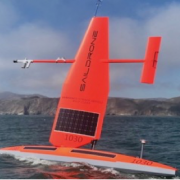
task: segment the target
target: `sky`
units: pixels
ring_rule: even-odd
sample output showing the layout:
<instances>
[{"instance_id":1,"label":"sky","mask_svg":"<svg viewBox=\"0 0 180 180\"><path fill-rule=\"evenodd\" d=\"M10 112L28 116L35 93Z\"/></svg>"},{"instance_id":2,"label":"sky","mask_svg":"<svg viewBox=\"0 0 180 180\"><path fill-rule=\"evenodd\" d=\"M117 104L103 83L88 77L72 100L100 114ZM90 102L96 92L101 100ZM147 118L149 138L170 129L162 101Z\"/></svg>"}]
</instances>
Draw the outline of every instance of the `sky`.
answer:
<instances>
[{"instance_id":1,"label":"sky","mask_svg":"<svg viewBox=\"0 0 180 180\"><path fill-rule=\"evenodd\" d=\"M73 59L79 46L90 20L94 15L96 7L96 0L27 0L0 0L0 92L8 91L21 94L41 94L50 97L59 97L64 80L71 65L69 64L32 64L29 69L21 69L21 65L12 63L14 59L56 59L59 57L64 57L68 59ZM162 41L158 63L155 83L151 85L140 83L141 72L142 68L142 64L114 64L110 65L110 92L109 96L113 97L140 98L170 98L180 96L180 4L180 0L103 0L98 12L98 16L109 16L110 58L123 59L128 58L133 59L142 59L144 58L147 41L149 36L162 36Z\"/></svg>"}]
</instances>

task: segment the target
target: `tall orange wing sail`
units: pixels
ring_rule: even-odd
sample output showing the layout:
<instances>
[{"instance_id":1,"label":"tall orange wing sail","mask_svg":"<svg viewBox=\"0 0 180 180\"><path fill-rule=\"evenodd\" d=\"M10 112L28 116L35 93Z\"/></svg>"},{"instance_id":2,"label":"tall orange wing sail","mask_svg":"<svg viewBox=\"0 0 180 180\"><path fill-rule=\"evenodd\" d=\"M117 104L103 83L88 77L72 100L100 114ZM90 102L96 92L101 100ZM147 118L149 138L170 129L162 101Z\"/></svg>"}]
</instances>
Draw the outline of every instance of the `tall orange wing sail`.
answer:
<instances>
[{"instance_id":1,"label":"tall orange wing sail","mask_svg":"<svg viewBox=\"0 0 180 180\"><path fill-rule=\"evenodd\" d=\"M109 91L109 63L102 63L102 59L109 59L108 36L108 17L94 17L91 21L80 46L75 58L75 61L72 65L68 75L64 83L62 91L61 96L57 109L50 138L50 142L55 146L74 147L79 147L91 143L92 140L99 139L100 137L106 107L107 99Z\"/></svg>"}]
</instances>

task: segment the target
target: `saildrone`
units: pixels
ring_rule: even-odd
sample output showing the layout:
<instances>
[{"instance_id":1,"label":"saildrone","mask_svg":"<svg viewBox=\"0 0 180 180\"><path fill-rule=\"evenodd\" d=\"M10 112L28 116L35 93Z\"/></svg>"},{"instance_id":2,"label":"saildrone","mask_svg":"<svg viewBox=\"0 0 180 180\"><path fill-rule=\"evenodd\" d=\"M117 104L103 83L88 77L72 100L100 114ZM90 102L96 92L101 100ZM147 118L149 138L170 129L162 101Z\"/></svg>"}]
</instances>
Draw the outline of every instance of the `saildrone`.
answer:
<instances>
[{"instance_id":1,"label":"saildrone","mask_svg":"<svg viewBox=\"0 0 180 180\"><path fill-rule=\"evenodd\" d=\"M22 156L39 158L48 160L70 162L85 162L99 166L106 166L120 169L123 171L127 171L149 173L168 175L174 176L177 169L169 166L140 158L110 152L106 152L94 149L96 142L100 139L106 108L109 91L109 63L142 63L143 65L141 81L143 83L153 84L157 67L158 56L160 47L161 37L149 37L147 48L144 59L109 59L109 21L108 17L93 17L90 22L83 39L74 59L66 59L62 58L46 60L15 60L14 63L23 63L23 68L29 68L31 63L70 63L72 64L68 74L64 82L53 125L49 141L53 146L20 146L4 148L0 149L0 153L5 153ZM92 144L92 148L90 149L79 148L87 144Z\"/></svg>"}]
</instances>

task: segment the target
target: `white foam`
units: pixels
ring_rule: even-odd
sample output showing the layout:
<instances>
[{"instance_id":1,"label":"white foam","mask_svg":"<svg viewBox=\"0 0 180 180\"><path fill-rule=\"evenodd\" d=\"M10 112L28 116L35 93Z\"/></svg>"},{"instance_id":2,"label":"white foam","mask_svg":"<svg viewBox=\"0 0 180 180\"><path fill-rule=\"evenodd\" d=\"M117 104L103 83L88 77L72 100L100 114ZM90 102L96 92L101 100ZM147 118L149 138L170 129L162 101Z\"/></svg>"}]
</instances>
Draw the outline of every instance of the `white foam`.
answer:
<instances>
[{"instance_id":1,"label":"white foam","mask_svg":"<svg viewBox=\"0 0 180 180\"><path fill-rule=\"evenodd\" d=\"M151 177L146 178L148 179L144 179L147 180L157 180L157 178Z\"/></svg>"},{"instance_id":2,"label":"white foam","mask_svg":"<svg viewBox=\"0 0 180 180\"><path fill-rule=\"evenodd\" d=\"M99 166L99 168L87 163L81 162L83 163L70 162L72 163L68 162L70 163L62 163L60 164L66 167L83 167L83 166L91 169L90 170L93 174L93 171L99 172L98 171L102 173L107 174L109 173L116 176L120 176L122 175L121 173L117 171L112 168L100 168ZM86 169L84 169L80 168L79 170L83 172L88 170ZM129 176L129 178L134 178L133 176Z\"/></svg>"},{"instance_id":3,"label":"white foam","mask_svg":"<svg viewBox=\"0 0 180 180\"><path fill-rule=\"evenodd\" d=\"M56 162L46 160L42 160L38 158L34 157L25 157L13 155L15 159L16 159L25 163L27 163L33 165L55 165L58 163Z\"/></svg>"},{"instance_id":4,"label":"white foam","mask_svg":"<svg viewBox=\"0 0 180 180\"><path fill-rule=\"evenodd\" d=\"M82 163L74 162L61 162L61 165L67 167L80 167L84 165Z\"/></svg>"},{"instance_id":5,"label":"white foam","mask_svg":"<svg viewBox=\"0 0 180 180\"><path fill-rule=\"evenodd\" d=\"M120 175L120 173L112 168L108 168L106 169L101 169L101 172L106 173L110 173L114 175Z\"/></svg>"},{"instance_id":6,"label":"white foam","mask_svg":"<svg viewBox=\"0 0 180 180\"><path fill-rule=\"evenodd\" d=\"M83 162L82 164L87 167L95 171L99 170L98 169L98 168L90 164L86 163Z\"/></svg>"}]
</instances>

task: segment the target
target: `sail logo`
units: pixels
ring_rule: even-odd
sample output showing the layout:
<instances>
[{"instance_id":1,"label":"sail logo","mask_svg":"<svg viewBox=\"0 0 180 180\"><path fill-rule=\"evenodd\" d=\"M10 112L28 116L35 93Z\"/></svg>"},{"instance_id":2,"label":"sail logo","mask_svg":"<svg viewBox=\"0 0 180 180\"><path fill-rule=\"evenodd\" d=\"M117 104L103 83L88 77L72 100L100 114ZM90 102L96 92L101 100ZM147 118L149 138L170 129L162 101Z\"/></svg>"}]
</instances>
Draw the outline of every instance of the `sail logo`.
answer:
<instances>
[{"instance_id":1,"label":"sail logo","mask_svg":"<svg viewBox=\"0 0 180 180\"><path fill-rule=\"evenodd\" d=\"M92 56L95 48L95 42L97 38L98 34L98 31L93 31L92 38L92 40L89 47L87 57L85 64L86 70L84 74L83 73L82 83L80 85L80 91L85 91L87 81L91 65L92 60Z\"/></svg>"}]
</instances>

